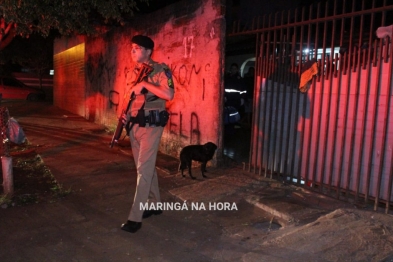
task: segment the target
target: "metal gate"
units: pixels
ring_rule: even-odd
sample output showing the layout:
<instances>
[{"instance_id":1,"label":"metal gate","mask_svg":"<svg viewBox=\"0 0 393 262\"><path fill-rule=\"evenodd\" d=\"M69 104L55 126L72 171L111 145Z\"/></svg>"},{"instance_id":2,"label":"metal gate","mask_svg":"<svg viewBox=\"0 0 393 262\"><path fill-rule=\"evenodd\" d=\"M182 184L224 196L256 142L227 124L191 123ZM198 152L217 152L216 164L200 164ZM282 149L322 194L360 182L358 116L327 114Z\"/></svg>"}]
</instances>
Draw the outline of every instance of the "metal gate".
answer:
<instances>
[{"instance_id":1,"label":"metal gate","mask_svg":"<svg viewBox=\"0 0 393 262\"><path fill-rule=\"evenodd\" d=\"M374 201L374 211L383 205L387 213L392 206L393 154L393 109L392 60L393 6L392 1L358 0L339 1L335 0L312 5L308 8L292 10L256 18L248 24L238 20L228 37L255 35L257 41L252 133L249 164L249 171L265 176L278 177L288 182L307 187L325 194L333 195L340 199L367 204ZM313 76L311 68L318 68L318 74ZM305 83L301 93L299 86L300 82Z\"/></svg>"}]
</instances>

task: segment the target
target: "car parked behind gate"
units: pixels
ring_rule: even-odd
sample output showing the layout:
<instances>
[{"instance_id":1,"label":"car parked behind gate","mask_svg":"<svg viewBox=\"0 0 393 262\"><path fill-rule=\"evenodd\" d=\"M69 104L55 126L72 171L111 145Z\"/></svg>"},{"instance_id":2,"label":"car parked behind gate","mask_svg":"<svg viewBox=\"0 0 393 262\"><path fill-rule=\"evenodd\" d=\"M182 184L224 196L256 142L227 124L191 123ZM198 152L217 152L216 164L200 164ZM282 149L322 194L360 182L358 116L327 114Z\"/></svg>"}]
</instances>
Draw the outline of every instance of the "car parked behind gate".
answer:
<instances>
[{"instance_id":1,"label":"car parked behind gate","mask_svg":"<svg viewBox=\"0 0 393 262\"><path fill-rule=\"evenodd\" d=\"M31 87L28 86L24 84L18 80L12 77L7 76L4 76L0 77L0 92L2 99L22 99L32 101L44 100L45 98L45 93L41 90Z\"/></svg>"}]
</instances>

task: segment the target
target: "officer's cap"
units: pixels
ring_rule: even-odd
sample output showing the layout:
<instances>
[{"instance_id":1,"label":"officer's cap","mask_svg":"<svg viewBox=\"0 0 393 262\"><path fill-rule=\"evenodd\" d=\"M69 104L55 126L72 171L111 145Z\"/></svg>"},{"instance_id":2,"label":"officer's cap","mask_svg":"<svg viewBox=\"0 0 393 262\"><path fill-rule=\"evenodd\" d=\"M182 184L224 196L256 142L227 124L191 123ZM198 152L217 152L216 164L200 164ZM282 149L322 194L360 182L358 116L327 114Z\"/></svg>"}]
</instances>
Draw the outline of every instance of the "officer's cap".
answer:
<instances>
[{"instance_id":1,"label":"officer's cap","mask_svg":"<svg viewBox=\"0 0 393 262\"><path fill-rule=\"evenodd\" d=\"M154 42L153 41L150 37L142 35L135 35L134 37L133 35L131 42L143 47L147 49L149 49L153 50L154 46Z\"/></svg>"}]
</instances>

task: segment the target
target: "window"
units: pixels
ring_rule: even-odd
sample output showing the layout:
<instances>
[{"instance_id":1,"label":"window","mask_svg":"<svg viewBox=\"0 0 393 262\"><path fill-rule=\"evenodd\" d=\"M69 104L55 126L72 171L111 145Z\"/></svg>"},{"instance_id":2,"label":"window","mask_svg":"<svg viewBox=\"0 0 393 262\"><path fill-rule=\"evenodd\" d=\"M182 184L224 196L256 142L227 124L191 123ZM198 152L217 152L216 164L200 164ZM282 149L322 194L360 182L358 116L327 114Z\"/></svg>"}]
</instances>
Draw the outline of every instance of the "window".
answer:
<instances>
[{"instance_id":1,"label":"window","mask_svg":"<svg viewBox=\"0 0 393 262\"><path fill-rule=\"evenodd\" d=\"M3 78L3 85L8 86L23 87L23 86L20 82L15 79L11 78Z\"/></svg>"}]
</instances>

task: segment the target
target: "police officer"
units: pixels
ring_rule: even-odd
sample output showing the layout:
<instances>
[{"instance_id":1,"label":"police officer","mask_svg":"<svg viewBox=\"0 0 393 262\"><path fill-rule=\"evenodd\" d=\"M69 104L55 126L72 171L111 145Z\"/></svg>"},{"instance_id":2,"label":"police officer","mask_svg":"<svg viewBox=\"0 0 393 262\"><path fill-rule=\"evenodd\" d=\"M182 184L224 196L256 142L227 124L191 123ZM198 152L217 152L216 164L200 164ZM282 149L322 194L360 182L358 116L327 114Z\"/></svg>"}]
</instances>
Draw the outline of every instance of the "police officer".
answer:
<instances>
[{"instance_id":1,"label":"police officer","mask_svg":"<svg viewBox=\"0 0 393 262\"><path fill-rule=\"evenodd\" d=\"M124 125L132 125L129 135L134 159L137 170L137 185L133 204L129 214L127 222L121 225L122 230L133 233L140 229L142 225L142 218L146 218L152 215L159 215L163 211L158 209L152 210L144 210L150 195L150 202L148 206L161 201L156 170L155 166L158 149L165 123L159 123L163 120L153 116L163 116L160 113L166 112L165 107L166 101L172 100L174 95L174 87L171 73L168 67L164 64L158 63L152 60L151 57L154 47L154 43L152 39L147 36L141 35L134 35L131 40L132 44L131 55L132 59L135 63L135 68L132 72L136 78L138 72L138 68L144 63L152 67L153 71L142 81L133 85L125 94L134 94L134 98L129 111L122 115ZM142 111L142 119L146 119L143 124L140 120L141 116Z\"/></svg>"}]
</instances>

